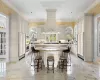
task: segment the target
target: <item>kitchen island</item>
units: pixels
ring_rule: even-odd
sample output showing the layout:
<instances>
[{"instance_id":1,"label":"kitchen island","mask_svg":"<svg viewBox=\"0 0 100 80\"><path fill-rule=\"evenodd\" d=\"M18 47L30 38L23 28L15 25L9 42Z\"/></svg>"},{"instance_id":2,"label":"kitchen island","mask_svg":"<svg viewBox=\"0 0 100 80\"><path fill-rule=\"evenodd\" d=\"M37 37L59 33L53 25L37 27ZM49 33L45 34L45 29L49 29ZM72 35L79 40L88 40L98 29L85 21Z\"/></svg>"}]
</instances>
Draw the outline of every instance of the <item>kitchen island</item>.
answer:
<instances>
[{"instance_id":1,"label":"kitchen island","mask_svg":"<svg viewBox=\"0 0 100 80\"><path fill-rule=\"evenodd\" d=\"M38 44L33 44L35 45L35 49L40 51L40 54L43 58L45 67L47 67L47 57L50 56L54 56L55 64L54 62L54 67L58 67L57 66L59 59L60 56L63 50L67 49L68 45L68 43L64 44L54 43L46 43L40 44L42 43Z\"/></svg>"}]
</instances>

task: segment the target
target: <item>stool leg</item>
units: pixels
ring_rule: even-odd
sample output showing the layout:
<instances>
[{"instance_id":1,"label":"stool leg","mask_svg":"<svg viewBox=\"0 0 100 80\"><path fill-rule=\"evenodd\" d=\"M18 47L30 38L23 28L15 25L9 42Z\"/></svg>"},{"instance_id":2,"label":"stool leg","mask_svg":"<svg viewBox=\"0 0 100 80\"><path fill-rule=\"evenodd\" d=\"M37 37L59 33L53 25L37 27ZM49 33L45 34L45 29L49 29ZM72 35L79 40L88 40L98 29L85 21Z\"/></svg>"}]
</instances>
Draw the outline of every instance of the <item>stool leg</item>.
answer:
<instances>
[{"instance_id":1,"label":"stool leg","mask_svg":"<svg viewBox=\"0 0 100 80\"><path fill-rule=\"evenodd\" d=\"M38 59L37 66L37 73L39 70L38 71L39 68L39 61Z\"/></svg>"},{"instance_id":2,"label":"stool leg","mask_svg":"<svg viewBox=\"0 0 100 80\"><path fill-rule=\"evenodd\" d=\"M61 62L60 67L60 68L63 73L64 66L64 62L66 61L62 60L61 60L60 64Z\"/></svg>"},{"instance_id":3,"label":"stool leg","mask_svg":"<svg viewBox=\"0 0 100 80\"><path fill-rule=\"evenodd\" d=\"M64 62L64 69L68 70L67 69L67 59L65 59Z\"/></svg>"},{"instance_id":4,"label":"stool leg","mask_svg":"<svg viewBox=\"0 0 100 80\"><path fill-rule=\"evenodd\" d=\"M71 66L71 56L69 52L68 54L68 61L66 61L70 64L67 66Z\"/></svg>"},{"instance_id":5,"label":"stool leg","mask_svg":"<svg viewBox=\"0 0 100 80\"><path fill-rule=\"evenodd\" d=\"M34 66L32 65L33 59L33 52L31 55L31 66Z\"/></svg>"},{"instance_id":6,"label":"stool leg","mask_svg":"<svg viewBox=\"0 0 100 80\"><path fill-rule=\"evenodd\" d=\"M59 60L58 64L59 70L60 68L60 62Z\"/></svg>"},{"instance_id":7,"label":"stool leg","mask_svg":"<svg viewBox=\"0 0 100 80\"><path fill-rule=\"evenodd\" d=\"M64 59L62 62L62 71L63 73L64 65Z\"/></svg>"},{"instance_id":8,"label":"stool leg","mask_svg":"<svg viewBox=\"0 0 100 80\"><path fill-rule=\"evenodd\" d=\"M41 69L42 71L43 61L43 60L41 60Z\"/></svg>"},{"instance_id":9,"label":"stool leg","mask_svg":"<svg viewBox=\"0 0 100 80\"><path fill-rule=\"evenodd\" d=\"M47 59L47 74L48 72L49 68L49 64Z\"/></svg>"},{"instance_id":10,"label":"stool leg","mask_svg":"<svg viewBox=\"0 0 100 80\"><path fill-rule=\"evenodd\" d=\"M54 59L53 61L53 74L54 72Z\"/></svg>"},{"instance_id":11,"label":"stool leg","mask_svg":"<svg viewBox=\"0 0 100 80\"><path fill-rule=\"evenodd\" d=\"M67 58L66 60L66 72L67 70Z\"/></svg>"},{"instance_id":12,"label":"stool leg","mask_svg":"<svg viewBox=\"0 0 100 80\"><path fill-rule=\"evenodd\" d=\"M71 56L69 52L70 62L70 67L71 65Z\"/></svg>"}]
</instances>

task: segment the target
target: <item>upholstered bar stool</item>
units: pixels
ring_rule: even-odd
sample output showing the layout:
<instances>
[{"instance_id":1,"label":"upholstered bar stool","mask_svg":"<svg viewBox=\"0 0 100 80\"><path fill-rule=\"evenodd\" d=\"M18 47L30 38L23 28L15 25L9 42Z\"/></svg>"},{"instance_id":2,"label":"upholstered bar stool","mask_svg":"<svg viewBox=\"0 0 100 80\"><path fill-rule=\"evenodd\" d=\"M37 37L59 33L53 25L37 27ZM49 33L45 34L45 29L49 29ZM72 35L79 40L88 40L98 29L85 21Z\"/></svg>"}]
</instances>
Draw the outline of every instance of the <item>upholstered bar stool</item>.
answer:
<instances>
[{"instance_id":1,"label":"upholstered bar stool","mask_svg":"<svg viewBox=\"0 0 100 80\"><path fill-rule=\"evenodd\" d=\"M62 73L65 68L67 71L67 58L63 56L61 56L59 60L59 69L63 70L62 71Z\"/></svg>"},{"instance_id":2,"label":"upholstered bar stool","mask_svg":"<svg viewBox=\"0 0 100 80\"><path fill-rule=\"evenodd\" d=\"M48 56L47 59L47 74L50 69L50 66L52 67L53 72L54 74L54 56ZM50 61L52 64L50 65Z\"/></svg>"},{"instance_id":3,"label":"upholstered bar stool","mask_svg":"<svg viewBox=\"0 0 100 80\"><path fill-rule=\"evenodd\" d=\"M34 60L33 58L34 64L34 68L38 70L37 71L38 73L39 69L43 69L42 68L43 63L42 56L40 56L40 53L37 49L36 51L34 47L32 47L32 51L34 55Z\"/></svg>"},{"instance_id":4,"label":"upholstered bar stool","mask_svg":"<svg viewBox=\"0 0 100 80\"><path fill-rule=\"evenodd\" d=\"M31 52L32 50L31 55L31 63L32 63L34 59L38 54L39 56L39 51L37 49L36 51L34 47L31 47ZM31 66L33 66L32 64Z\"/></svg>"},{"instance_id":5,"label":"upholstered bar stool","mask_svg":"<svg viewBox=\"0 0 100 80\"><path fill-rule=\"evenodd\" d=\"M40 68L42 71L43 62L42 57L37 56L36 58L35 56L34 63L34 68L37 69L37 73L38 72Z\"/></svg>"},{"instance_id":6,"label":"upholstered bar stool","mask_svg":"<svg viewBox=\"0 0 100 80\"><path fill-rule=\"evenodd\" d=\"M71 47L68 47L68 49L63 51L64 57L66 53L67 55L67 66L71 66L71 54L70 56Z\"/></svg>"},{"instance_id":7,"label":"upholstered bar stool","mask_svg":"<svg viewBox=\"0 0 100 80\"><path fill-rule=\"evenodd\" d=\"M63 71L65 68L67 70L68 56L68 55L70 51L70 47L67 48L69 49L64 50L62 53L62 54L59 59L59 64L58 62L59 66L58 64L59 68L60 69Z\"/></svg>"}]
</instances>

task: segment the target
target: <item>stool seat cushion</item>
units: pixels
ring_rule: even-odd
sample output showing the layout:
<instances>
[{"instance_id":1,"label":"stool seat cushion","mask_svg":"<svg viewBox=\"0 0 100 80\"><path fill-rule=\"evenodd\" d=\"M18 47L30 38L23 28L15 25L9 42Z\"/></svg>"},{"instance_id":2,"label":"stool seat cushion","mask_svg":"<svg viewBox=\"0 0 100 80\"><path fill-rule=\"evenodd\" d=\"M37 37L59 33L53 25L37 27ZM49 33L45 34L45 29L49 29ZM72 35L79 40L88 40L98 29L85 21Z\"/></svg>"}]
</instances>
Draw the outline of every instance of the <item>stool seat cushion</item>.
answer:
<instances>
[{"instance_id":1,"label":"stool seat cushion","mask_svg":"<svg viewBox=\"0 0 100 80\"><path fill-rule=\"evenodd\" d=\"M68 59L65 57L65 56L60 56L60 60Z\"/></svg>"},{"instance_id":2,"label":"stool seat cushion","mask_svg":"<svg viewBox=\"0 0 100 80\"><path fill-rule=\"evenodd\" d=\"M63 52L67 53L71 51L69 50L64 50Z\"/></svg>"},{"instance_id":3,"label":"stool seat cushion","mask_svg":"<svg viewBox=\"0 0 100 80\"><path fill-rule=\"evenodd\" d=\"M42 59L42 56L36 56L35 59L38 59L36 60L41 59Z\"/></svg>"},{"instance_id":4,"label":"stool seat cushion","mask_svg":"<svg viewBox=\"0 0 100 80\"><path fill-rule=\"evenodd\" d=\"M54 60L54 56L49 56L48 55L47 60Z\"/></svg>"}]
</instances>

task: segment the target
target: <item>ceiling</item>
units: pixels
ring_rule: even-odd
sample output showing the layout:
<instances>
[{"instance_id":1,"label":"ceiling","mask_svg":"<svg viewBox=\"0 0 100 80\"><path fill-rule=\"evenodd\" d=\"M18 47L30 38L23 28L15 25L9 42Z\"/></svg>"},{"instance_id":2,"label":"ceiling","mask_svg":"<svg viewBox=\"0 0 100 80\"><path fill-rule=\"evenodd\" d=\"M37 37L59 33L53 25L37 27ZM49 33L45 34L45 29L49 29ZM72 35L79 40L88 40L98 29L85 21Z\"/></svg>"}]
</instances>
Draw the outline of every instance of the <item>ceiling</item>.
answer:
<instances>
[{"instance_id":1,"label":"ceiling","mask_svg":"<svg viewBox=\"0 0 100 80\"><path fill-rule=\"evenodd\" d=\"M47 9L57 9L56 16L56 20L59 21L71 21L69 20L73 21L77 19L79 15L81 15L92 3L96 0L2 0L5 2L10 5L20 13L18 14L20 14L26 19L29 21L35 21L33 22L38 21L45 21L47 17L46 10Z\"/></svg>"}]
</instances>

